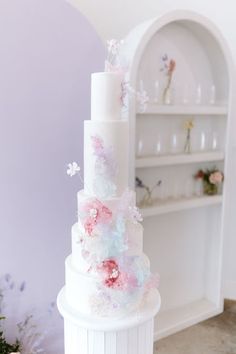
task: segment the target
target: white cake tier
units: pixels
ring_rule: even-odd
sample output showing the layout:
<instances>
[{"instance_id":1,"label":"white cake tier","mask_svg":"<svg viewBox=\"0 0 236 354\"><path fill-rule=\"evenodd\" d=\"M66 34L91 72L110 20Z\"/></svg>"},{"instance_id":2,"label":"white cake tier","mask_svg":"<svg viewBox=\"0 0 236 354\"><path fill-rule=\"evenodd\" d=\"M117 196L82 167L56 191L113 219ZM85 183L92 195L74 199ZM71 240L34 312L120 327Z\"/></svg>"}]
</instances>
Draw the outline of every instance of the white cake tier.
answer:
<instances>
[{"instance_id":1,"label":"white cake tier","mask_svg":"<svg viewBox=\"0 0 236 354\"><path fill-rule=\"evenodd\" d=\"M66 276L66 298L68 303L74 310L86 315L91 315L99 317L120 317L136 309L140 306L145 294L145 287L141 286L134 292L127 292L123 289L115 289L102 286L101 281L98 275L81 273L74 267L71 256L68 256L65 262ZM144 268L149 268L150 266L148 258L143 253L143 257L139 257L140 266Z\"/></svg>"},{"instance_id":2,"label":"white cake tier","mask_svg":"<svg viewBox=\"0 0 236 354\"><path fill-rule=\"evenodd\" d=\"M87 273L91 267L91 263L87 259L83 257L83 252L85 251L83 241L84 233L83 228L76 223L72 228L72 261L73 265L79 272L83 273ZM141 256L143 252L143 228L141 224L133 224L129 222L127 226L128 240L127 245L128 249L123 253L129 256ZM102 245L99 237L90 237L87 241L86 248L87 252L93 252L97 251L102 248L103 248L101 253L99 253L102 257L104 259L114 256L110 251L109 248L106 251L106 245Z\"/></svg>"},{"instance_id":3,"label":"white cake tier","mask_svg":"<svg viewBox=\"0 0 236 354\"><path fill-rule=\"evenodd\" d=\"M92 74L91 89L91 119L97 121L102 120L102 121L106 120L110 121L119 120L121 119L121 89L122 77L120 74L111 72L101 72Z\"/></svg>"},{"instance_id":4,"label":"white cake tier","mask_svg":"<svg viewBox=\"0 0 236 354\"><path fill-rule=\"evenodd\" d=\"M126 190L128 182L128 123L125 121L84 121L84 189L86 194L100 198L119 197Z\"/></svg>"}]
</instances>

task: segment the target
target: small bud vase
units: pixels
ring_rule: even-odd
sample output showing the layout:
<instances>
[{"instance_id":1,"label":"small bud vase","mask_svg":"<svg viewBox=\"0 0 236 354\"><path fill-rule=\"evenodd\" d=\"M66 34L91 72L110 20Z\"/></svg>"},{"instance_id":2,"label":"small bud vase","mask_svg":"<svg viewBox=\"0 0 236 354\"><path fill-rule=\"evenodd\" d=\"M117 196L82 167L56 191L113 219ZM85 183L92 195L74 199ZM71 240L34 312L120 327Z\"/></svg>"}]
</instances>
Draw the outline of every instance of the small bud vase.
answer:
<instances>
[{"instance_id":1,"label":"small bud vase","mask_svg":"<svg viewBox=\"0 0 236 354\"><path fill-rule=\"evenodd\" d=\"M218 193L218 185L209 183L210 182L204 181L203 182L203 190L205 195L217 195Z\"/></svg>"}]
</instances>

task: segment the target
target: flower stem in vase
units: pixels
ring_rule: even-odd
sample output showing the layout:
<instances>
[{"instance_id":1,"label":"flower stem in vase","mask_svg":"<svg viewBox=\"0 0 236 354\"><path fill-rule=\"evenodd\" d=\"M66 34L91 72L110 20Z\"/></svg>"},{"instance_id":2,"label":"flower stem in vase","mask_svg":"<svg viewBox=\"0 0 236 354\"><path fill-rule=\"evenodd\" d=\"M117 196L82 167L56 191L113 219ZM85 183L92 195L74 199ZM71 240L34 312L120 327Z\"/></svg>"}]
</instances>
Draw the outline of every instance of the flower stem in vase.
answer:
<instances>
[{"instance_id":1,"label":"flower stem in vase","mask_svg":"<svg viewBox=\"0 0 236 354\"><path fill-rule=\"evenodd\" d=\"M193 119L189 119L184 122L184 128L186 131L186 139L184 147L184 151L185 153L190 154L191 152L191 132L194 127L194 123Z\"/></svg>"},{"instance_id":2,"label":"flower stem in vase","mask_svg":"<svg viewBox=\"0 0 236 354\"><path fill-rule=\"evenodd\" d=\"M169 76L168 79L167 85L164 89L162 98L163 104L170 104L171 102L171 91L170 87L171 83L171 76Z\"/></svg>"},{"instance_id":3,"label":"flower stem in vase","mask_svg":"<svg viewBox=\"0 0 236 354\"><path fill-rule=\"evenodd\" d=\"M163 104L170 104L172 99L171 94L171 85L173 74L175 70L176 66L176 63L174 59L168 59L168 55L166 54L162 56L162 65L163 65L160 70L160 71L164 72L167 78L167 82L162 95L162 100Z\"/></svg>"},{"instance_id":4,"label":"flower stem in vase","mask_svg":"<svg viewBox=\"0 0 236 354\"><path fill-rule=\"evenodd\" d=\"M218 186L214 184L208 183L207 181L203 181L203 186L204 194L209 195L217 195L218 193Z\"/></svg>"},{"instance_id":5,"label":"flower stem in vase","mask_svg":"<svg viewBox=\"0 0 236 354\"><path fill-rule=\"evenodd\" d=\"M160 180L151 188L144 184L140 178L136 177L136 186L137 188L141 188L145 190L145 193L139 204L140 207L145 207L153 205L154 200L152 194L155 189L161 184L161 180Z\"/></svg>"},{"instance_id":6,"label":"flower stem in vase","mask_svg":"<svg viewBox=\"0 0 236 354\"><path fill-rule=\"evenodd\" d=\"M184 152L188 154L192 153L191 152L191 130L189 129L188 128L187 133L186 140L184 148Z\"/></svg>"}]
</instances>

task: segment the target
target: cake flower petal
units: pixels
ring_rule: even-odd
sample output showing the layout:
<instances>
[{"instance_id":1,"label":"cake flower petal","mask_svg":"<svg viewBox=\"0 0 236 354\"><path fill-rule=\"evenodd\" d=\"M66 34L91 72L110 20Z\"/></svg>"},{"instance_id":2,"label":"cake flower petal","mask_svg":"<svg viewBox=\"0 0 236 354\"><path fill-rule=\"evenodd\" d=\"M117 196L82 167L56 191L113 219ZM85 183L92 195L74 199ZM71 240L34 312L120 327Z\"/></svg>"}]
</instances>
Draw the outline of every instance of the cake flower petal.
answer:
<instances>
[{"instance_id":1,"label":"cake flower petal","mask_svg":"<svg viewBox=\"0 0 236 354\"><path fill-rule=\"evenodd\" d=\"M83 223L84 223L84 227L87 234L90 236L93 234L94 228L98 225L105 225L110 223L112 219L112 211L97 199L96 198L86 202L85 204L81 205L79 212L81 218Z\"/></svg>"},{"instance_id":2,"label":"cake flower petal","mask_svg":"<svg viewBox=\"0 0 236 354\"><path fill-rule=\"evenodd\" d=\"M115 288L120 286L119 281L120 273L119 269L118 264L115 260L111 259L109 259L104 261L97 267L98 273L99 271L102 275L104 283L104 285L110 288Z\"/></svg>"}]
</instances>

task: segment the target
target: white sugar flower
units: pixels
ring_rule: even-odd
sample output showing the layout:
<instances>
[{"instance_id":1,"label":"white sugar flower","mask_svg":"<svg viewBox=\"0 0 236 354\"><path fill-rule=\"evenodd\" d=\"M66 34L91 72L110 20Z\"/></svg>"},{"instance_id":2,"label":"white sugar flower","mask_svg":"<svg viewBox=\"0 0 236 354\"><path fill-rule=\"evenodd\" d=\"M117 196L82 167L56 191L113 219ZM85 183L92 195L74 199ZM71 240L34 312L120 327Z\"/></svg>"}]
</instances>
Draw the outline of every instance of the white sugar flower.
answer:
<instances>
[{"instance_id":1,"label":"white sugar flower","mask_svg":"<svg viewBox=\"0 0 236 354\"><path fill-rule=\"evenodd\" d=\"M117 55L121 46L124 42L125 41L121 40L112 39L107 41L108 51L109 52L113 55Z\"/></svg>"},{"instance_id":2,"label":"white sugar flower","mask_svg":"<svg viewBox=\"0 0 236 354\"><path fill-rule=\"evenodd\" d=\"M130 216L134 224L138 224L136 223L141 222L143 221L143 218L140 211L138 207L135 206L133 207L130 206L129 208Z\"/></svg>"},{"instance_id":3,"label":"white sugar flower","mask_svg":"<svg viewBox=\"0 0 236 354\"><path fill-rule=\"evenodd\" d=\"M90 209L89 213L92 218L96 218L98 214L98 210L94 208Z\"/></svg>"},{"instance_id":4,"label":"white sugar flower","mask_svg":"<svg viewBox=\"0 0 236 354\"><path fill-rule=\"evenodd\" d=\"M71 177L75 175L80 172L80 166L75 162L71 162L73 163L70 163L66 166L68 166L67 171L67 175L69 175Z\"/></svg>"}]
</instances>

